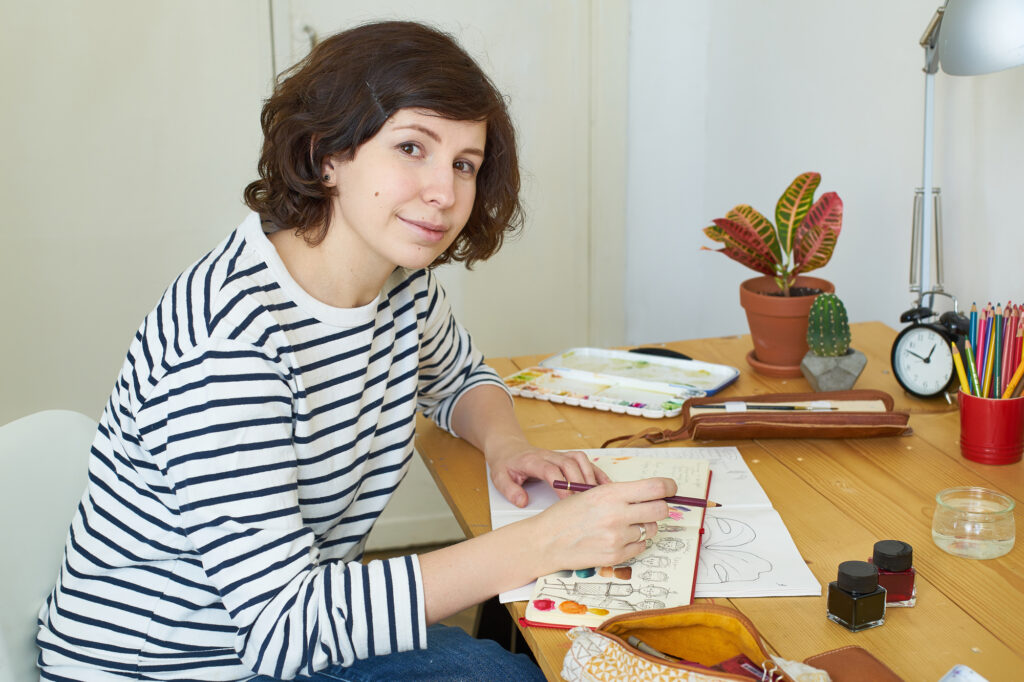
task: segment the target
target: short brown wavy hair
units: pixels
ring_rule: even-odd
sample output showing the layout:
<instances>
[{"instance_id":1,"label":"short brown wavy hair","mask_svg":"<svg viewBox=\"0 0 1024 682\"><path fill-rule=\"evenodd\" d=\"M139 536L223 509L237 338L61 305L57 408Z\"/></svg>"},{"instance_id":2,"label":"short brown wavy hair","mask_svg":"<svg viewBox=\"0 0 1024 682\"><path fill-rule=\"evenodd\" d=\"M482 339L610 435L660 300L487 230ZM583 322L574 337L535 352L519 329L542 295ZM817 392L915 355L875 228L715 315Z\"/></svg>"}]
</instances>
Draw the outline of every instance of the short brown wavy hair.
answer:
<instances>
[{"instance_id":1,"label":"short brown wavy hair","mask_svg":"<svg viewBox=\"0 0 1024 682\"><path fill-rule=\"evenodd\" d=\"M461 260L467 267L496 253L506 236L521 228L520 180L515 133L503 96L476 63L449 35L419 23L392 21L362 25L331 36L315 46L305 59L279 76L275 89L262 108L261 121L264 139L258 167L260 178L245 187L244 203L280 228L296 228L312 246L321 243L330 227L332 190L321 182L320 171L323 158L336 155L351 160L358 147L376 134L392 114L403 108L426 109L451 120L486 122L485 158L477 177L477 194L469 219L455 242L431 265Z\"/></svg>"}]
</instances>

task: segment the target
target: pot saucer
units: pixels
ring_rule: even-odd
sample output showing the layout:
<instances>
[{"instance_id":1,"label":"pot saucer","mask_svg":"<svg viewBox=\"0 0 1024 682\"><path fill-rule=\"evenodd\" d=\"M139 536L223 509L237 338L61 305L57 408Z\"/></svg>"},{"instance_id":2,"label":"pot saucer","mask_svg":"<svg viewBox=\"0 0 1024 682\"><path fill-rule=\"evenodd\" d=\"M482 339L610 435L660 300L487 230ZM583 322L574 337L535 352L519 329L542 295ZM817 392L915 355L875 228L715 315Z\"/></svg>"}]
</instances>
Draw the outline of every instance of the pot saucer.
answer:
<instances>
[{"instance_id":1,"label":"pot saucer","mask_svg":"<svg viewBox=\"0 0 1024 682\"><path fill-rule=\"evenodd\" d=\"M774 365L759 360L755 357L754 350L750 350L746 357L746 361L756 372L765 376L781 378L799 378L803 376L799 364L795 365Z\"/></svg>"}]
</instances>

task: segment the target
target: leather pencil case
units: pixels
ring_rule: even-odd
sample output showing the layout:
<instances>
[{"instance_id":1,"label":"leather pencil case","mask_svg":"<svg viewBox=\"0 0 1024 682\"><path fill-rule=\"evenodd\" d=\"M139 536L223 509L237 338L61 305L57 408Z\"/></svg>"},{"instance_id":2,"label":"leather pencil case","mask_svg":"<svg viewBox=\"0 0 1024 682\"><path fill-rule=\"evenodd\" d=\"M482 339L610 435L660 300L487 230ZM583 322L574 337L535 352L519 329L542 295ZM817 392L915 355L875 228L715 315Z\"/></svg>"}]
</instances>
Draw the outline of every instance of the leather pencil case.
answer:
<instances>
[{"instance_id":1,"label":"leather pencil case","mask_svg":"<svg viewBox=\"0 0 1024 682\"><path fill-rule=\"evenodd\" d=\"M893 398L885 392L876 390L851 390L830 392L779 393L724 397L716 396L687 399L681 409L682 425L675 429L647 429L638 433L617 437L606 442L603 447L625 447L681 440L729 440L783 438L853 438L908 435L911 431L908 425L910 413L893 410Z\"/></svg>"},{"instance_id":2,"label":"leather pencil case","mask_svg":"<svg viewBox=\"0 0 1024 682\"><path fill-rule=\"evenodd\" d=\"M902 678L870 652L858 646L850 645L812 656L804 660L805 663L819 669L825 670L830 676L832 682L858 682L869 679L873 682L904 682Z\"/></svg>"}]
</instances>

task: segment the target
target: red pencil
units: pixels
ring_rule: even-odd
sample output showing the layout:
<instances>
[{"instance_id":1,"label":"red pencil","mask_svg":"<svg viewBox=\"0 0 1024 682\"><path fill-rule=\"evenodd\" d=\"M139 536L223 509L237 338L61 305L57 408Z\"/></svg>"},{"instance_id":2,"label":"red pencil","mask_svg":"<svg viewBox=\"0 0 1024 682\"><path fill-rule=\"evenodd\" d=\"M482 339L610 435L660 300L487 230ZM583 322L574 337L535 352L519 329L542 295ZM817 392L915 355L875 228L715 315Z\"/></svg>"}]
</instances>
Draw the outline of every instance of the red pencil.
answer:
<instances>
[{"instance_id":1,"label":"red pencil","mask_svg":"<svg viewBox=\"0 0 1024 682\"><path fill-rule=\"evenodd\" d=\"M1014 332L1016 328L1017 321L1015 316L1016 312L1016 308L1009 302L1004 312L1003 338L1001 340L1003 348L1001 356L1002 361L1000 386L1003 390L1008 384L1013 372L1017 368L1012 363L1012 347L1015 340Z\"/></svg>"},{"instance_id":2,"label":"red pencil","mask_svg":"<svg viewBox=\"0 0 1024 682\"><path fill-rule=\"evenodd\" d=\"M718 507L722 505L702 498L698 498L681 496L671 496L663 498L668 503L680 505L689 505L697 507ZM552 484L555 489L567 490L575 492L583 492L596 486L590 484L570 482L562 480L557 480Z\"/></svg>"}]
</instances>

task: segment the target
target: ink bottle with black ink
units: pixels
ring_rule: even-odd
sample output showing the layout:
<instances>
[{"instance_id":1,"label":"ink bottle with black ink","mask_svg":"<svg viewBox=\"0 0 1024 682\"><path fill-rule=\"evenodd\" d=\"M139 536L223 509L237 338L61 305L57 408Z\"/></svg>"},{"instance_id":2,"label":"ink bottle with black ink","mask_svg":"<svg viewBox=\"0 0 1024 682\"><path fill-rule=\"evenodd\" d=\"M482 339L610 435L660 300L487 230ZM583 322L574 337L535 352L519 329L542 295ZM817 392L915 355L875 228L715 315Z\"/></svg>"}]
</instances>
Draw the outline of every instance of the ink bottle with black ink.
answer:
<instances>
[{"instance_id":1,"label":"ink bottle with black ink","mask_svg":"<svg viewBox=\"0 0 1024 682\"><path fill-rule=\"evenodd\" d=\"M887 607L913 607L916 603L916 587L915 582L916 572L913 566L913 551L911 546L905 542L894 540L884 540L875 543L872 558L868 560L878 568L878 583L886 589L886 599Z\"/></svg>"},{"instance_id":2,"label":"ink bottle with black ink","mask_svg":"<svg viewBox=\"0 0 1024 682\"><path fill-rule=\"evenodd\" d=\"M878 584L878 570L872 563L861 561L846 561L839 564L837 580L828 584L827 612L828 618L854 632L883 625L886 603L886 590Z\"/></svg>"}]
</instances>

